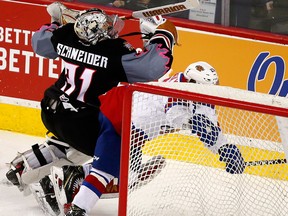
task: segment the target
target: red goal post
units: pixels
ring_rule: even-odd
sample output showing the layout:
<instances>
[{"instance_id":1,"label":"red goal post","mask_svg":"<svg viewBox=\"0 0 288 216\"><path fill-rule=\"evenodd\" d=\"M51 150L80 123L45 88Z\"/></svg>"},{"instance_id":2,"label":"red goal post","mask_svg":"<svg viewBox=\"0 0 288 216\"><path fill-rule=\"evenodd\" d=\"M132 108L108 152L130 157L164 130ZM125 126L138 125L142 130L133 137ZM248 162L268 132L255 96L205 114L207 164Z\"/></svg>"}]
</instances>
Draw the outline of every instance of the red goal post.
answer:
<instances>
[{"instance_id":1,"label":"red goal post","mask_svg":"<svg viewBox=\"0 0 288 216\"><path fill-rule=\"evenodd\" d=\"M266 205L265 200L270 200L269 195L279 196L278 192L274 194L273 190L279 187L288 189L288 172L285 155L285 147L281 146L281 137L275 138L273 134L268 134L278 130L278 125L270 125L276 122L269 119L276 117L286 121L288 116L288 102L286 98L222 86L212 86L184 83L174 83L152 82L147 84L139 83L128 85L124 100L122 142L120 176L119 215L154 215L146 209L151 207L151 211L157 215L167 215L163 209L173 206L172 212L183 211L181 215L192 215L201 212L205 213L214 212L219 215L224 214L246 213L252 210L244 210L248 202L248 209L253 209L254 216L259 210L260 214L280 211L276 204L272 210L270 206L261 211L248 201L256 198L248 192L262 186L267 187L269 194L264 193L257 201ZM145 107L145 102L132 98L139 92L146 94L166 97L214 105L220 117L219 121L224 135L228 137L229 142L235 140L235 145L239 146L246 164L243 174L232 174L225 172L225 165L214 158L214 154L210 154L195 135L187 134L187 128L181 129L182 133L174 132L156 136L149 140L145 146L142 157L148 152L149 157L160 154L166 158L167 164L160 172L159 176L152 177L148 183L133 188L127 178L131 178L132 156L129 149L138 139L132 139L131 131L133 119L133 109L139 104ZM181 169L189 170L180 178L184 181L185 186L177 187L183 183L176 181L178 173L164 175L173 167L170 163L179 163L175 169L181 173ZM244 132L251 131L257 127L258 136L246 136ZM157 208L158 201L148 202L159 195L158 199L164 196L166 200L164 204L160 202ZM192 192L198 187L211 189L208 191L202 190L203 194L199 195ZM171 200L163 195L173 191L173 187L177 188ZM205 185L199 186L190 179L197 180L202 177ZM242 127L241 131L235 130L230 134L225 131L235 127ZM216 186L224 179L228 182L224 188ZM249 189L243 189L242 181L253 186ZM279 207L287 206L288 201L284 200ZM183 145L188 152L188 156L182 152ZM160 186L169 181L172 183L166 185L164 189ZM207 178L214 179L210 182L205 182ZM189 210L200 208L194 213ZM190 202L196 202L195 206L191 206ZM152 154L147 148L154 149ZM253 126L254 121L257 121L257 126ZM287 207L282 212L288 213ZM280 180L284 185L278 186ZM239 199L244 196L242 204ZM261 179L269 179L268 183ZM188 187L192 187L186 191L183 189ZM187 201L181 197L189 197ZM226 191L228 187L234 190ZM234 116L238 117L230 122ZM286 196L280 194L281 199ZM169 145L164 143L169 142L173 140ZM186 156L179 157L180 153ZM262 145L266 144L267 150ZM217 205L213 205L216 199ZM147 176L152 173L146 172ZM161 183L160 177L164 178ZM175 143L180 146L173 146ZM263 191L256 191L257 194ZM207 205L202 204L208 201ZM187 164L192 167L187 168Z\"/></svg>"}]
</instances>

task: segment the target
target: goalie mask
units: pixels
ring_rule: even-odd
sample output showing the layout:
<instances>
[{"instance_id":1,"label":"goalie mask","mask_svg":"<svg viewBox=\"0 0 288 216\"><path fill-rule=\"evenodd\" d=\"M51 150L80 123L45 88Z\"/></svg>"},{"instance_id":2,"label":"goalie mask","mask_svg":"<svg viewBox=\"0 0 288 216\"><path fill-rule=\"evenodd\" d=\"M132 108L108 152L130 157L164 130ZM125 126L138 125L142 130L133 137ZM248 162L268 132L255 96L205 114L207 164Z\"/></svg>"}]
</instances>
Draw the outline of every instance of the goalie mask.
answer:
<instances>
[{"instance_id":1,"label":"goalie mask","mask_svg":"<svg viewBox=\"0 0 288 216\"><path fill-rule=\"evenodd\" d=\"M85 43L95 45L99 41L109 39L117 38L119 33L122 29L124 25L124 22L116 16L112 15L113 16L108 16L105 12L99 9L94 8L80 12L76 19L74 26L74 30L77 36Z\"/></svg>"},{"instance_id":2,"label":"goalie mask","mask_svg":"<svg viewBox=\"0 0 288 216\"><path fill-rule=\"evenodd\" d=\"M196 83L207 84L218 85L219 83L219 81L218 76L216 71L212 66L205 62L197 62L190 64L186 69L184 73L185 78L188 79L188 82Z\"/></svg>"}]
</instances>

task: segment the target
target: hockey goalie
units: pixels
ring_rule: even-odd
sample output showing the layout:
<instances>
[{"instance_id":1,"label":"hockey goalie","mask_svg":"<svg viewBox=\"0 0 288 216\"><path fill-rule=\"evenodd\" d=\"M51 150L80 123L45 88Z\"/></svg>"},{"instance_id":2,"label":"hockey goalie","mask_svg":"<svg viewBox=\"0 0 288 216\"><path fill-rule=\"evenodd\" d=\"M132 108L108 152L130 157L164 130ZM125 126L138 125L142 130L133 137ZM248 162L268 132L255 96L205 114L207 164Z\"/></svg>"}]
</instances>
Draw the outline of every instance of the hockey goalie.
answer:
<instances>
[{"instance_id":1,"label":"hockey goalie","mask_svg":"<svg viewBox=\"0 0 288 216\"><path fill-rule=\"evenodd\" d=\"M223 135L217 121L217 117L213 106L179 100L174 98L170 98L156 107L159 112L154 118L163 118L163 121L155 131L147 131L145 125L145 118L152 116L148 113L133 113L132 132L132 138L138 141L131 145L131 160L136 161L131 169L134 174L129 180L129 187L139 187L148 183L156 177L160 170L165 167L166 161L164 157L160 155L155 156L151 158L146 162L142 161L143 156L142 149L145 145L145 142L150 140L162 133L172 133L185 127L189 129L192 134L196 134L206 147L220 156L219 160L226 163L226 171L232 174L238 174L244 171L244 161L238 148L234 145L228 144ZM69 209L74 198L77 194L80 187L88 173L99 176L103 174L97 170L91 170L91 165L89 162L92 158L70 147L69 144L62 142L55 137L48 137L46 142L40 145L33 145L32 149L18 155L11 163L11 168L7 173L7 177L13 184L18 186L20 190L25 192L31 190L37 200L44 211L51 215L58 215L64 213ZM167 82L185 82L211 84L218 84L218 77L216 72L209 64L202 62L196 62L188 67L185 71L165 80ZM111 105L112 101L116 103L116 100L104 100L110 97L119 99L123 101L123 95L114 95L119 93L124 94L126 86L122 86L108 92L101 98L101 110L106 117L110 120L120 136L121 134L122 115L115 116L115 110L108 107L114 107L122 108L122 105ZM118 180L112 177L112 180L107 182L106 192L118 192ZM60 21L64 24L63 17L57 17L57 12L52 19L63 19ZM122 113L120 108L116 113ZM149 103L149 107L155 107Z\"/></svg>"}]
</instances>

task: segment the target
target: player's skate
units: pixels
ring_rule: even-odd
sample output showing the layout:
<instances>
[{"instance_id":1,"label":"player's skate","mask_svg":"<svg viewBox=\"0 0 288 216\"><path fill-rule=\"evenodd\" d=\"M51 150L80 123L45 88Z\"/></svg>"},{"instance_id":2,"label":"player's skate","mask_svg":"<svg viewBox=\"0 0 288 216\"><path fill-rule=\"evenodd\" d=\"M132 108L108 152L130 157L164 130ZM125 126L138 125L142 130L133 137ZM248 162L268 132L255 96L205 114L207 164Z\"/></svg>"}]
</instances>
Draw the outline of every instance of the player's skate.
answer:
<instances>
[{"instance_id":1,"label":"player's skate","mask_svg":"<svg viewBox=\"0 0 288 216\"><path fill-rule=\"evenodd\" d=\"M118 198L119 196L119 183L118 178L114 178L109 184L107 184L105 191L101 196L100 199L105 199Z\"/></svg>"},{"instance_id":2,"label":"player's skate","mask_svg":"<svg viewBox=\"0 0 288 216\"><path fill-rule=\"evenodd\" d=\"M73 200L74 197L78 192L83 181L85 176L84 171L82 166L64 166L61 168L57 167L53 167L51 168L51 172L52 180L55 192L56 198L58 202L60 209L62 213L66 213L69 209Z\"/></svg>"},{"instance_id":3,"label":"player's skate","mask_svg":"<svg viewBox=\"0 0 288 216\"><path fill-rule=\"evenodd\" d=\"M136 176L136 180L133 180L133 175L131 180L130 178L129 180L129 188L137 188L139 187L147 184L155 178L162 170L166 165L166 160L163 156L159 155L158 156L154 156L145 163L141 164L141 166Z\"/></svg>"},{"instance_id":4,"label":"player's skate","mask_svg":"<svg viewBox=\"0 0 288 216\"><path fill-rule=\"evenodd\" d=\"M75 205L72 205L68 212L67 211L66 216L88 216L85 211L85 210L82 209Z\"/></svg>"}]
</instances>

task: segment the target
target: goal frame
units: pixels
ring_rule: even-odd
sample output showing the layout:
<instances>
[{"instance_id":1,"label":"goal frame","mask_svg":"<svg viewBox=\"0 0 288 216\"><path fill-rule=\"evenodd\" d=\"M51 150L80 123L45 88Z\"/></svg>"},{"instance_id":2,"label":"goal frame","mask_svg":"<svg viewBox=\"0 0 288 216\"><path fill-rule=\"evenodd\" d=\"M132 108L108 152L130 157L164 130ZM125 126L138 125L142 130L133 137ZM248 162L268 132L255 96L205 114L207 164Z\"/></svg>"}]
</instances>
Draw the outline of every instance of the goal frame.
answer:
<instances>
[{"instance_id":1,"label":"goal frame","mask_svg":"<svg viewBox=\"0 0 288 216\"><path fill-rule=\"evenodd\" d=\"M143 83L136 83L132 84L125 84L127 87L125 95L124 94L123 110L121 146L120 178L119 192L118 213L119 216L127 216L127 210L128 180L130 144L131 122L132 100L133 96L133 92L137 91L171 97L180 98L186 100L192 100L198 102L210 103L215 105L227 107L268 114L280 116L284 117L288 117L288 108L278 107L273 106L238 100L228 98L224 98L200 93L191 92L159 86L152 85Z\"/></svg>"}]
</instances>

